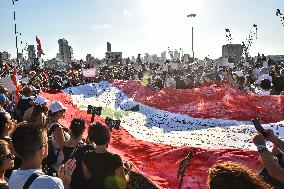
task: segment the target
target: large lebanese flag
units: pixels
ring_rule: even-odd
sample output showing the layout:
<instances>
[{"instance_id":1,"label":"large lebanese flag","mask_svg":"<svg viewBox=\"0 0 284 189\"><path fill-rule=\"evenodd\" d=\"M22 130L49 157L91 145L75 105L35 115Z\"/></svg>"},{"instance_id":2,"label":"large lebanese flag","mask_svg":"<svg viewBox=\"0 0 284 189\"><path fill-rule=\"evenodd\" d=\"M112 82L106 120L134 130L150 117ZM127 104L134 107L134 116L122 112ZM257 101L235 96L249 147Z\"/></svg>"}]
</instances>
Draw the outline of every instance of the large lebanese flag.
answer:
<instances>
[{"instance_id":1,"label":"large lebanese flag","mask_svg":"<svg viewBox=\"0 0 284 189\"><path fill-rule=\"evenodd\" d=\"M96 84L83 85L66 89L61 93L54 94L42 93L51 101L61 100L69 109L62 123L68 127L73 117L81 117L90 120L90 116L86 114L86 106L91 105L104 107L102 117L112 117L122 120L121 129L113 131L110 145L111 151L117 153L127 160L131 161L150 179L160 188L178 188L179 182L177 175L178 168L181 160L185 158L190 149L196 152L190 165L186 171L183 183L183 188L207 188L206 183L209 168L217 162L234 161L245 165L257 171L261 170L262 166L251 140L255 130L250 121L251 118L260 117L262 121L266 123L264 127L272 129L282 137L284 136L283 126L284 114L283 107L284 96L259 97L243 93L228 85L204 87L192 90L180 90L166 89L161 91L151 92L137 81L122 82L115 81L111 83L103 82ZM137 112L126 111L137 105L141 108ZM98 121L103 121L103 118L96 117Z\"/></svg>"}]
</instances>

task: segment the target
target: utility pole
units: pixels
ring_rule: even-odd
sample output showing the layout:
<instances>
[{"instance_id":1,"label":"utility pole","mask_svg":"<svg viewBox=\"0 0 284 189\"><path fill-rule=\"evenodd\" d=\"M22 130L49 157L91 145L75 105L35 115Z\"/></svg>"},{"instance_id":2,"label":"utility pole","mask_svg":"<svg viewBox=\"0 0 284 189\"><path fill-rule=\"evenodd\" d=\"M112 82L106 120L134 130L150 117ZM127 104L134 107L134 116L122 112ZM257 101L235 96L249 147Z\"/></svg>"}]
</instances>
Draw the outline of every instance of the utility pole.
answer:
<instances>
[{"instance_id":1,"label":"utility pole","mask_svg":"<svg viewBox=\"0 0 284 189\"><path fill-rule=\"evenodd\" d=\"M17 64L19 64L18 55L18 35L17 31L16 18L16 14L15 1L19 1L17 0L12 0L13 9L13 13L14 27L14 31L16 43L16 50Z\"/></svg>"},{"instance_id":2,"label":"utility pole","mask_svg":"<svg viewBox=\"0 0 284 189\"><path fill-rule=\"evenodd\" d=\"M192 25L192 48L193 60L194 58L194 29ZM196 17L196 14L191 14L187 15L187 17L192 18Z\"/></svg>"}]
</instances>

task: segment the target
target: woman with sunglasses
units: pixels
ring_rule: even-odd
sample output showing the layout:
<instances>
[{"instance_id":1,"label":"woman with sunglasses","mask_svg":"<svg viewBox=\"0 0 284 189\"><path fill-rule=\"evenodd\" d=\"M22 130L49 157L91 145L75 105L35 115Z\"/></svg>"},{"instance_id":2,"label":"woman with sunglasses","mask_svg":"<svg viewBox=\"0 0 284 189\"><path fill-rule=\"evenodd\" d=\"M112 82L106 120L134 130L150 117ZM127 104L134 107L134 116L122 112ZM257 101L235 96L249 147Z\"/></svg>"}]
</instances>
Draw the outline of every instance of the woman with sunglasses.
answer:
<instances>
[{"instance_id":1,"label":"woman with sunglasses","mask_svg":"<svg viewBox=\"0 0 284 189\"><path fill-rule=\"evenodd\" d=\"M12 169L14 166L14 155L12 155L9 149L9 145L6 141L2 140L0 140L0 189L9 189L8 184L5 177L5 173L8 169Z\"/></svg>"}]
</instances>

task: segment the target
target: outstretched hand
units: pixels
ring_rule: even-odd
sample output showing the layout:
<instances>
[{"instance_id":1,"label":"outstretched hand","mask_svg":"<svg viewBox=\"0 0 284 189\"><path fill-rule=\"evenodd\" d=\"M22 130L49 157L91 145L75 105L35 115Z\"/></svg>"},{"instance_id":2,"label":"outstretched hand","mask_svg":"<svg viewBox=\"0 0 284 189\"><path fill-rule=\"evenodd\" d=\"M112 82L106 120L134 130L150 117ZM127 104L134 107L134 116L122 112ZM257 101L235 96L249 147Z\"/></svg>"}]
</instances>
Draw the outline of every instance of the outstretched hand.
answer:
<instances>
[{"instance_id":1,"label":"outstretched hand","mask_svg":"<svg viewBox=\"0 0 284 189\"><path fill-rule=\"evenodd\" d=\"M63 182L64 186L68 187L71 181L71 177L76 167L76 160L74 159L69 159L66 163L61 165L58 170L58 174L57 172L59 179L60 177Z\"/></svg>"}]
</instances>

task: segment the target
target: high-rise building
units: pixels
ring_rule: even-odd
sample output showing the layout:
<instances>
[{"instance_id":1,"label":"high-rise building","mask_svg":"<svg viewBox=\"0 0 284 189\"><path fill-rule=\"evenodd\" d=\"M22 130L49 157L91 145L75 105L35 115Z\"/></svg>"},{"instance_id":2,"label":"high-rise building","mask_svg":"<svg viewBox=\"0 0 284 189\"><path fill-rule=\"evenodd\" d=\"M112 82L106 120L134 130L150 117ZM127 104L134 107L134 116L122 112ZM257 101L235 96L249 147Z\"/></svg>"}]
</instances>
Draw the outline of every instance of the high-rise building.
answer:
<instances>
[{"instance_id":1,"label":"high-rise building","mask_svg":"<svg viewBox=\"0 0 284 189\"><path fill-rule=\"evenodd\" d=\"M176 60L180 59L180 55L179 51L175 50L173 54L174 58L174 60Z\"/></svg>"},{"instance_id":2,"label":"high-rise building","mask_svg":"<svg viewBox=\"0 0 284 189\"><path fill-rule=\"evenodd\" d=\"M111 52L111 43L107 42L107 52Z\"/></svg>"},{"instance_id":3,"label":"high-rise building","mask_svg":"<svg viewBox=\"0 0 284 189\"><path fill-rule=\"evenodd\" d=\"M153 62L158 62L159 59L157 55L156 54L152 54L154 55L151 55L151 58Z\"/></svg>"},{"instance_id":4,"label":"high-rise building","mask_svg":"<svg viewBox=\"0 0 284 189\"><path fill-rule=\"evenodd\" d=\"M66 64L71 62L72 54L73 54L73 50L71 46L70 47L67 40L63 38L64 39L60 39L58 40L59 48L59 55L58 57Z\"/></svg>"},{"instance_id":5,"label":"high-rise building","mask_svg":"<svg viewBox=\"0 0 284 189\"><path fill-rule=\"evenodd\" d=\"M91 54L87 54L86 58L86 62L91 62L92 56Z\"/></svg>"},{"instance_id":6,"label":"high-rise building","mask_svg":"<svg viewBox=\"0 0 284 189\"><path fill-rule=\"evenodd\" d=\"M241 59L243 52L243 48L244 48L242 44L226 44L228 45L223 45L222 48L222 58L226 58L233 59L236 61L242 60Z\"/></svg>"},{"instance_id":7,"label":"high-rise building","mask_svg":"<svg viewBox=\"0 0 284 189\"><path fill-rule=\"evenodd\" d=\"M161 61L164 62L166 61L166 57L167 55L166 51L165 51L161 53Z\"/></svg>"},{"instance_id":8,"label":"high-rise building","mask_svg":"<svg viewBox=\"0 0 284 189\"><path fill-rule=\"evenodd\" d=\"M29 60L34 59L36 58L35 47L34 45L28 45L27 49L28 53L28 58Z\"/></svg>"},{"instance_id":9,"label":"high-rise building","mask_svg":"<svg viewBox=\"0 0 284 189\"><path fill-rule=\"evenodd\" d=\"M11 54L7 53L9 52L3 51L5 52L0 52L0 66L3 66L4 64L9 62L11 57Z\"/></svg>"}]
</instances>

